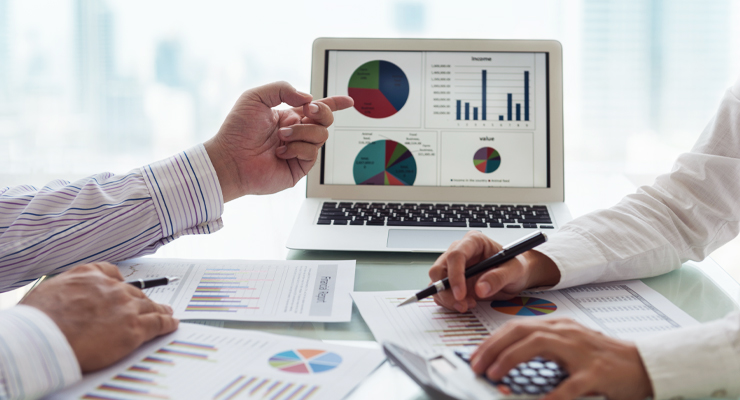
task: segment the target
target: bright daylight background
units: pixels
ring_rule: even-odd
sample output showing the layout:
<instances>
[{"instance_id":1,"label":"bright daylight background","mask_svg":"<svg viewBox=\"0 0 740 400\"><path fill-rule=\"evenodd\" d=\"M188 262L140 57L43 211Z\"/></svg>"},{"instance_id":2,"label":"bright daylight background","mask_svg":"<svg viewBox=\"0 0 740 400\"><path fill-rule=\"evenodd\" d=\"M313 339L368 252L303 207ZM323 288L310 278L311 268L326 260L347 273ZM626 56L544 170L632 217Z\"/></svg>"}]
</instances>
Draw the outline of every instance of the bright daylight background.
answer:
<instances>
[{"instance_id":1,"label":"bright daylight background","mask_svg":"<svg viewBox=\"0 0 740 400\"><path fill-rule=\"evenodd\" d=\"M667 172L678 153L688 151L712 115L726 89L740 73L740 1L726 0L479 0L376 0L372 4L349 1L126 0L0 0L0 187L26 183L40 186L54 178L74 179L102 171L122 173L206 140L217 131L224 117L242 90L273 81L285 79L301 90L309 91L311 44L320 36L381 37L557 39L564 47L566 198L575 216L611 205L637 185L649 184L658 173ZM287 254L284 244L305 193L305 181L297 187L269 197L240 199L237 213L229 206L224 217L226 229L241 229L236 241L219 240L220 232L205 238L185 238L161 250L160 255L197 256L205 246L225 258L281 258ZM713 255L724 266L740 279L740 242L732 242Z\"/></svg>"}]
</instances>

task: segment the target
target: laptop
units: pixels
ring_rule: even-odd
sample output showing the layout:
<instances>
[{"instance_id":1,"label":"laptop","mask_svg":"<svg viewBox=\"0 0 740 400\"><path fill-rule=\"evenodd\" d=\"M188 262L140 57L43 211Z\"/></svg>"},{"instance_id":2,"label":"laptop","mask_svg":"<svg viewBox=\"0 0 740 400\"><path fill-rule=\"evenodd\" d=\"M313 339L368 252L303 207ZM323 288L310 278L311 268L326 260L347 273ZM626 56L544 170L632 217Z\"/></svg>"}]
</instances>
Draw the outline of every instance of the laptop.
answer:
<instances>
[{"instance_id":1,"label":"laptop","mask_svg":"<svg viewBox=\"0 0 740 400\"><path fill-rule=\"evenodd\" d=\"M551 234L572 218L564 202L563 157L562 47L556 40L475 40L318 38L313 45L311 92L315 99L333 95L350 95L355 107L336 113L329 137L307 179L307 194L286 246L291 249L318 250L442 252L471 230L478 230L503 245L538 230Z\"/></svg>"}]
</instances>

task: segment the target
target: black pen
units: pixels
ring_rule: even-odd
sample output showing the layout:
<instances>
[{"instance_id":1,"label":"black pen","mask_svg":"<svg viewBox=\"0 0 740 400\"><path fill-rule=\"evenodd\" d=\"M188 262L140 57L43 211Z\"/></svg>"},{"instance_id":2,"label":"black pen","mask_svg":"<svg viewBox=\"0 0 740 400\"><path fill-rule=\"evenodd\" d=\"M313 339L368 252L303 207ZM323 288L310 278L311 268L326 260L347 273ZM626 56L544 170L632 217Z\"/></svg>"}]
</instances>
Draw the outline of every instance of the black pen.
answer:
<instances>
[{"instance_id":1,"label":"black pen","mask_svg":"<svg viewBox=\"0 0 740 400\"><path fill-rule=\"evenodd\" d=\"M503 263L547 241L546 235L541 232L535 232L505 247L499 252L477 264L469 268L465 272L465 278L467 279L485 271L494 268ZM402 302L398 307L415 302L438 293L451 287L448 277L436 282L430 286Z\"/></svg>"},{"instance_id":2,"label":"black pen","mask_svg":"<svg viewBox=\"0 0 740 400\"><path fill-rule=\"evenodd\" d=\"M140 289L145 289L155 287L168 285L170 283L175 282L181 279L178 277L162 277L160 278L156 278L144 280L140 279L125 282L131 285Z\"/></svg>"}]
</instances>

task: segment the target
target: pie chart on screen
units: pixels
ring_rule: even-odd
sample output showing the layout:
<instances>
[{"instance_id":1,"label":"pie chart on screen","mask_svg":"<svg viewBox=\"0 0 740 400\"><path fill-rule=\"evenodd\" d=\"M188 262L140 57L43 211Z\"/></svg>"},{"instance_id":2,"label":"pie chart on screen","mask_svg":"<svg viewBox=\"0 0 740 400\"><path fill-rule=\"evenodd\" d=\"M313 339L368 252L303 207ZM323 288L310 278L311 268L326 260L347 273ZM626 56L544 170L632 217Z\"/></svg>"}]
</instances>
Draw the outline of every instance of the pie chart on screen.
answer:
<instances>
[{"instance_id":1,"label":"pie chart on screen","mask_svg":"<svg viewBox=\"0 0 740 400\"><path fill-rule=\"evenodd\" d=\"M390 62L381 60L375 60L363 64L355 70L350 78L348 89L348 95L354 99L354 108L365 116L378 119L390 117L400 111L407 101L409 94L409 82L404 72L396 65Z\"/></svg>"},{"instance_id":2,"label":"pie chart on screen","mask_svg":"<svg viewBox=\"0 0 740 400\"><path fill-rule=\"evenodd\" d=\"M480 172L487 173L491 173L497 170L501 163L501 159L500 155L497 150L490 147L483 147L476 151L473 158L474 165Z\"/></svg>"},{"instance_id":3,"label":"pie chart on screen","mask_svg":"<svg viewBox=\"0 0 740 400\"><path fill-rule=\"evenodd\" d=\"M402 144L395 141L386 139L372 142L363 147L356 157L353 168L353 177L357 185L413 185L417 172L417 166L411 151Z\"/></svg>"}]
</instances>

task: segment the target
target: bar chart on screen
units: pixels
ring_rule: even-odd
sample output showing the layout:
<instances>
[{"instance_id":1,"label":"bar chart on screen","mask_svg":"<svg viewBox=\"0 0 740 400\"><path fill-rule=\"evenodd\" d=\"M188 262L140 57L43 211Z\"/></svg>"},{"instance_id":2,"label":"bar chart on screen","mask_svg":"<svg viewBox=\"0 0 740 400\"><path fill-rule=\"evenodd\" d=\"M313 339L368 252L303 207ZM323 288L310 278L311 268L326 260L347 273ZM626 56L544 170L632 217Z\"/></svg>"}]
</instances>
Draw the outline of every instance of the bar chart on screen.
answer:
<instances>
[{"instance_id":1,"label":"bar chart on screen","mask_svg":"<svg viewBox=\"0 0 740 400\"><path fill-rule=\"evenodd\" d=\"M49 397L53 399L68 399L72 398L88 400L182 399L234 400L241 399L297 400L341 399L385 359L380 350L327 344L317 341L250 331L229 330L182 324L178 331L144 345L133 354L115 365L98 372L86 375L82 381ZM287 366L304 363L311 369L302 374ZM296 353L295 360L290 358L291 353Z\"/></svg>"},{"instance_id":2,"label":"bar chart on screen","mask_svg":"<svg viewBox=\"0 0 740 400\"><path fill-rule=\"evenodd\" d=\"M544 63L537 63L537 54L495 53L461 53L438 55L440 53L428 53L427 58L427 105L426 120L429 127L450 128L454 127L518 130L535 130L537 124L536 109L541 106L544 97L540 88L536 85L535 74L544 71Z\"/></svg>"},{"instance_id":3,"label":"bar chart on screen","mask_svg":"<svg viewBox=\"0 0 740 400\"><path fill-rule=\"evenodd\" d=\"M182 279L175 284L149 289L143 291L153 300L171 305L177 318L192 320L288 321L340 322L351 320L352 301L349 293L354 286L355 261L296 261L274 260L247 261L235 260L205 260L137 259L119 264L119 269L129 274L131 279L159 276L176 276Z\"/></svg>"}]
</instances>

